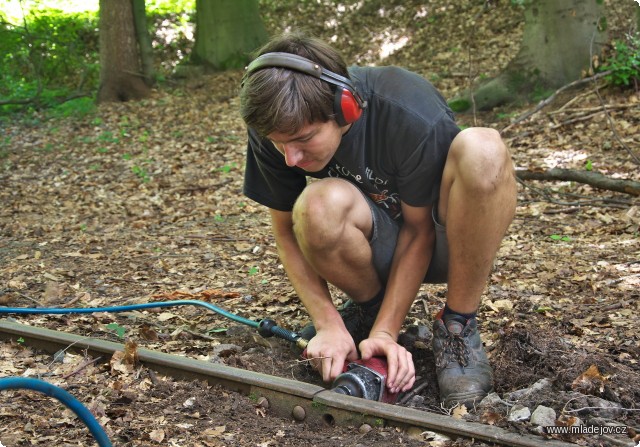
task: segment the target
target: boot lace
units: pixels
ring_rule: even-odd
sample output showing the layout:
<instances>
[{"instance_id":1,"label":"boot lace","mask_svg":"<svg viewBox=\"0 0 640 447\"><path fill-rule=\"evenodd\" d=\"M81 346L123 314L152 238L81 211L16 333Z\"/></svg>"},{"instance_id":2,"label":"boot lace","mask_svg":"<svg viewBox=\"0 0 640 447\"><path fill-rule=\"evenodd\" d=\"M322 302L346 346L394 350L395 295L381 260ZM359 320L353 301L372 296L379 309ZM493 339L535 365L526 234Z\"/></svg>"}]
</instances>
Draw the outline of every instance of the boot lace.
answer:
<instances>
[{"instance_id":1,"label":"boot lace","mask_svg":"<svg viewBox=\"0 0 640 447\"><path fill-rule=\"evenodd\" d=\"M438 368L443 368L453 360L455 360L460 366L465 367L469 364L469 349L462 334L455 334L447 333L443 342L442 349L436 354L436 363Z\"/></svg>"}]
</instances>

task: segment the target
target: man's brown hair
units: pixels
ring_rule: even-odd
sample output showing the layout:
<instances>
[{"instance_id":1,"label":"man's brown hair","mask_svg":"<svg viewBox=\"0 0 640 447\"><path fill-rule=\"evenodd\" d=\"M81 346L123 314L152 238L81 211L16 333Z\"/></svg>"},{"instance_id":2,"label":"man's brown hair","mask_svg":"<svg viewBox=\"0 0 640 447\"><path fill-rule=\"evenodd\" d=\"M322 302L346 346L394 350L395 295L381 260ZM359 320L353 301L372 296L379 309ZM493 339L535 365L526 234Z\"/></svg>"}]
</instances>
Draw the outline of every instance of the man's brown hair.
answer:
<instances>
[{"instance_id":1,"label":"man's brown hair","mask_svg":"<svg viewBox=\"0 0 640 447\"><path fill-rule=\"evenodd\" d=\"M257 131L260 135L265 136L275 131L288 134L293 134L301 130L304 125L317 122L326 122L334 118L334 86L313 76L286 68L278 67L266 67L245 75L240 92L240 109L241 115L246 124ZM348 74L345 62L337 51L322 41L299 32L294 32L281 35L273 39L258 51L257 55L274 52L282 52L296 54L317 63L326 69L347 78Z\"/></svg>"}]
</instances>

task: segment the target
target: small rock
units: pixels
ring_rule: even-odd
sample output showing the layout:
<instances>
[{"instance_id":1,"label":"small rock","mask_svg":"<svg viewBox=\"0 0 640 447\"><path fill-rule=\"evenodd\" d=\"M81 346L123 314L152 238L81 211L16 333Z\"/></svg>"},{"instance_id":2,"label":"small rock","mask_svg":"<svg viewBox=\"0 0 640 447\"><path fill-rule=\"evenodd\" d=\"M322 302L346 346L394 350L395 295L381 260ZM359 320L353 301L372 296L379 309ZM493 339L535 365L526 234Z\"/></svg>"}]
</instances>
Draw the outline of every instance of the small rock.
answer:
<instances>
[{"instance_id":1,"label":"small rock","mask_svg":"<svg viewBox=\"0 0 640 447\"><path fill-rule=\"evenodd\" d=\"M508 417L508 421L512 422L516 422L528 420L531 416L531 412L529 408L520 404L516 404L510 409Z\"/></svg>"},{"instance_id":2,"label":"small rock","mask_svg":"<svg viewBox=\"0 0 640 447\"><path fill-rule=\"evenodd\" d=\"M537 381L530 387L522 389L509 393L508 400L512 401L516 401L520 400L525 397L535 393L539 393L552 387L552 382L549 378L545 378Z\"/></svg>"},{"instance_id":3,"label":"small rock","mask_svg":"<svg viewBox=\"0 0 640 447\"><path fill-rule=\"evenodd\" d=\"M535 425L540 426L552 426L556 425L556 413L554 409L539 404L531 415L530 422Z\"/></svg>"},{"instance_id":4,"label":"small rock","mask_svg":"<svg viewBox=\"0 0 640 447\"><path fill-rule=\"evenodd\" d=\"M369 433L372 429L372 427L368 424L365 423L360 426L358 431L360 432L358 433L364 434Z\"/></svg>"},{"instance_id":5,"label":"small rock","mask_svg":"<svg viewBox=\"0 0 640 447\"><path fill-rule=\"evenodd\" d=\"M494 408L504 404L504 402L501 398L497 393L494 392L489 394L482 399L478 405L478 407L483 408L485 408L489 407Z\"/></svg>"},{"instance_id":6,"label":"small rock","mask_svg":"<svg viewBox=\"0 0 640 447\"><path fill-rule=\"evenodd\" d=\"M424 440L424 436L423 434L425 430L424 430L420 427L414 426L410 426L412 427L407 428L405 432L407 436L411 439L423 441Z\"/></svg>"}]
</instances>

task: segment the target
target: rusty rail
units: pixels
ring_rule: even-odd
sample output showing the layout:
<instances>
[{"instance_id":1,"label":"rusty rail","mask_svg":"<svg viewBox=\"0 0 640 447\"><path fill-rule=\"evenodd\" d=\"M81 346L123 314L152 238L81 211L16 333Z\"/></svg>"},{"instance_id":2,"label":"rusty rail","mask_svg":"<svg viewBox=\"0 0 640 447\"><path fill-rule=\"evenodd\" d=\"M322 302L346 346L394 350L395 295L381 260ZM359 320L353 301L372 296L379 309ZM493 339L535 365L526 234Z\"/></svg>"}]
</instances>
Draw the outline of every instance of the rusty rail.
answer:
<instances>
[{"instance_id":1,"label":"rusty rail","mask_svg":"<svg viewBox=\"0 0 640 447\"><path fill-rule=\"evenodd\" d=\"M308 424L333 423L338 425L385 424L402 428L415 427L455 437L465 437L491 442L498 445L518 447L570 447L576 445L537 436L517 434L497 427L455 419L451 417L399 406L365 400L336 393L319 386L184 357L138 348L139 361L150 369L177 379L193 379L204 380L244 394L263 397L268 400L270 412L282 417L303 420ZM24 325L6 320L0 320L0 340L23 339L25 344L51 353L70 347L76 350L86 351L91 355L109 358L114 352L123 350L124 346L120 344L51 330Z\"/></svg>"}]
</instances>

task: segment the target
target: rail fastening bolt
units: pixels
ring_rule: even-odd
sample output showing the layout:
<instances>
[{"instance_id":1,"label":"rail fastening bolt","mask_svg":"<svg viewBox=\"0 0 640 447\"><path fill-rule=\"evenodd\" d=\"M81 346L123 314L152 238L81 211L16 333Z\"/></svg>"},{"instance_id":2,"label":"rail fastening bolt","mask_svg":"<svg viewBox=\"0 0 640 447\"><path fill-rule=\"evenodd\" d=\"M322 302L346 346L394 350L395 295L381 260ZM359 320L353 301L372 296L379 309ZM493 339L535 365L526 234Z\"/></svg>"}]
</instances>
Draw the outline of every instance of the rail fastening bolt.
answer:
<instances>
[{"instance_id":1,"label":"rail fastening bolt","mask_svg":"<svg viewBox=\"0 0 640 447\"><path fill-rule=\"evenodd\" d=\"M299 405L294 407L292 411L292 415L295 420L300 422L304 420L306 417L306 413L305 409L301 406L300 407Z\"/></svg>"}]
</instances>

